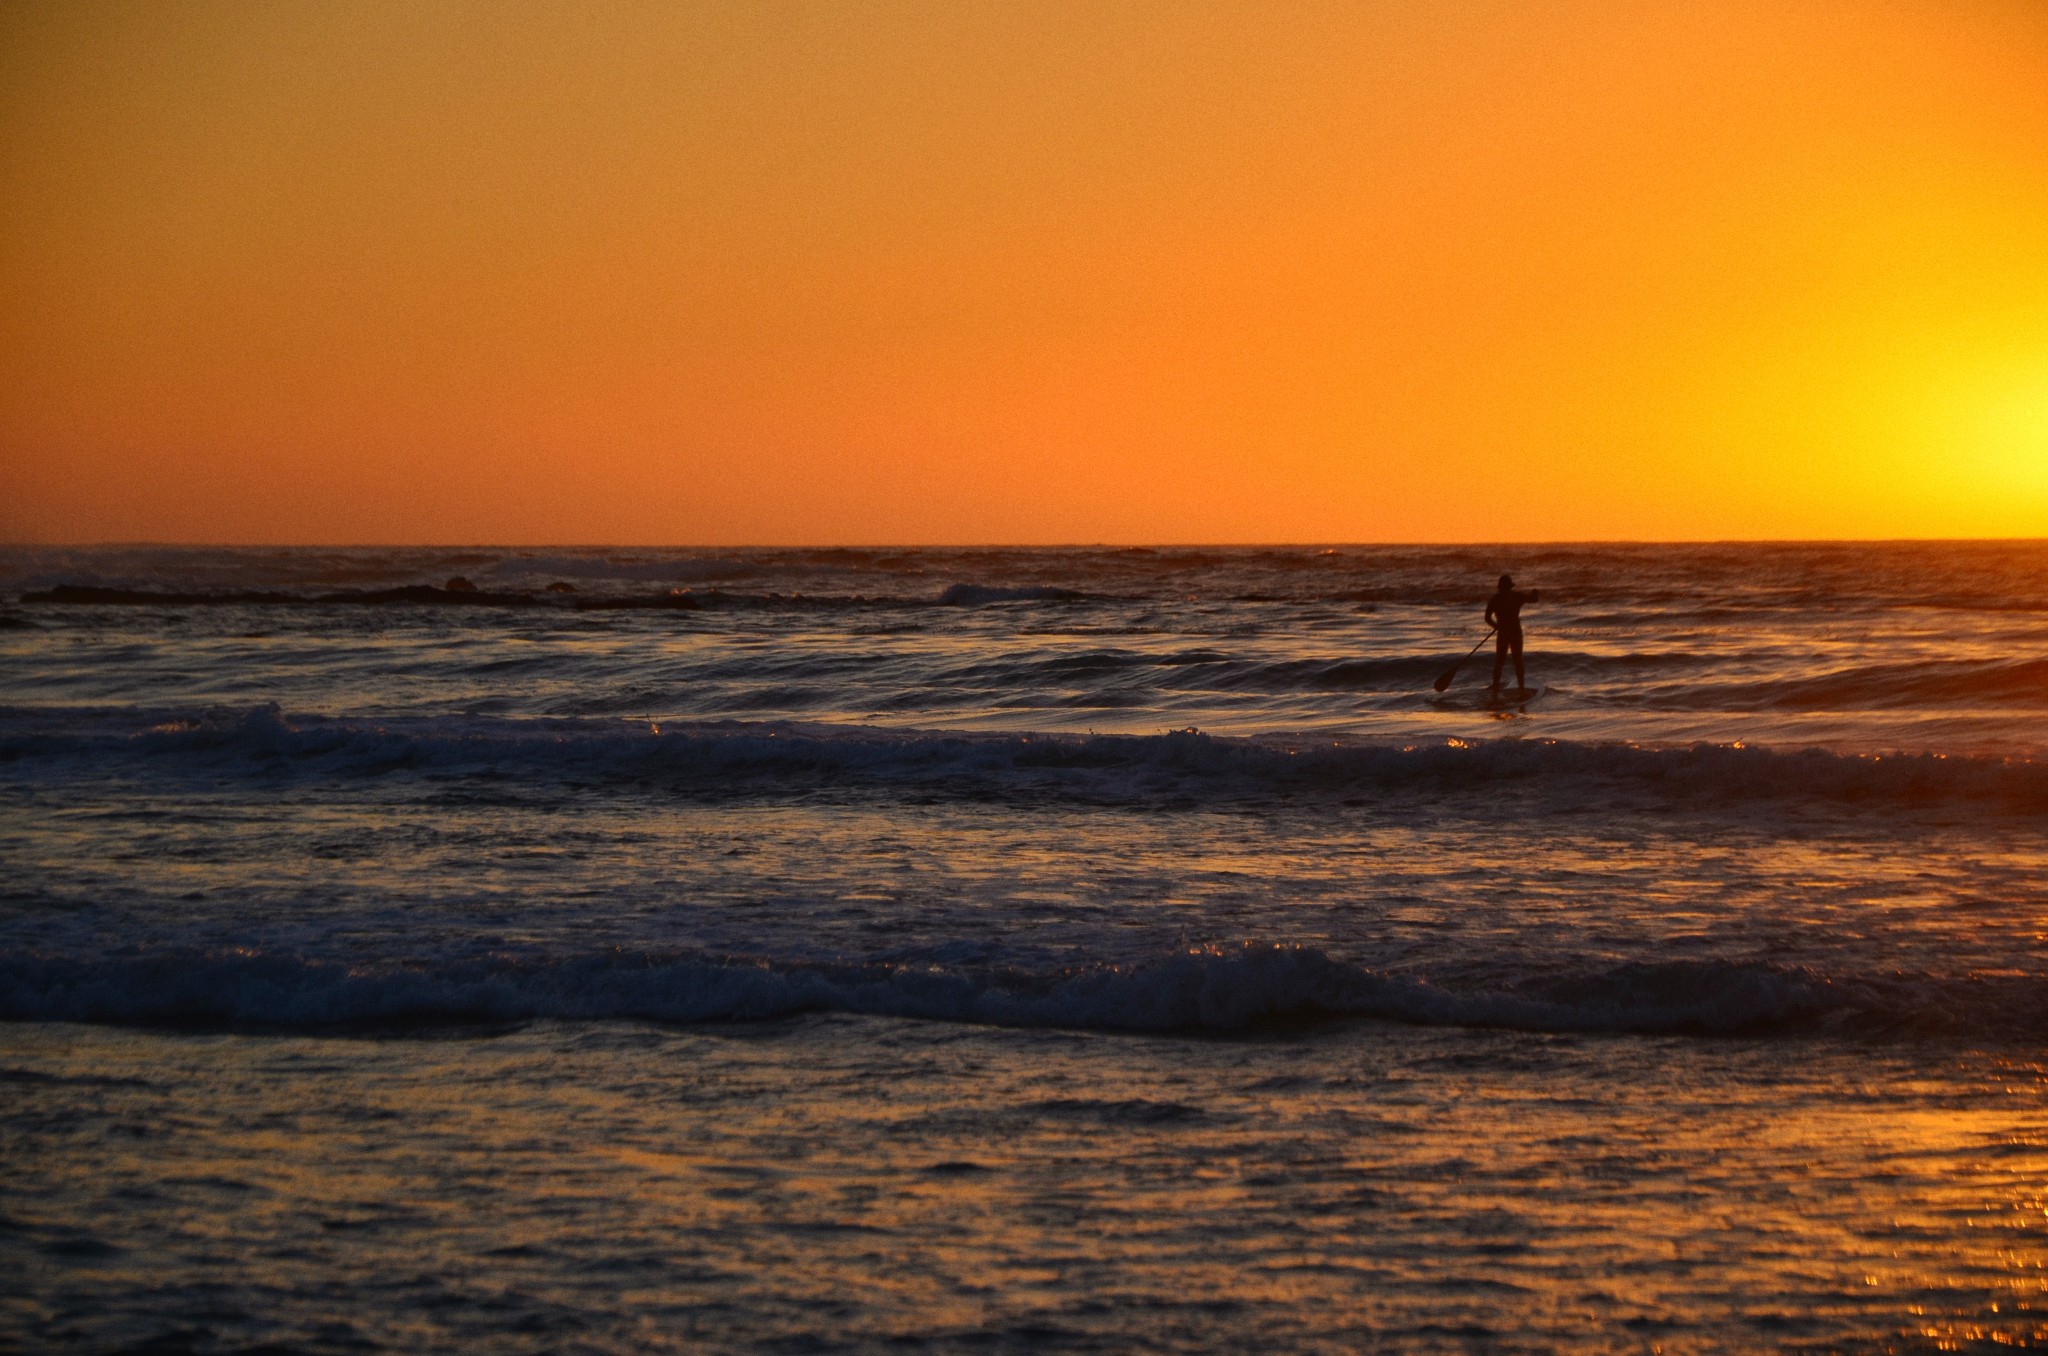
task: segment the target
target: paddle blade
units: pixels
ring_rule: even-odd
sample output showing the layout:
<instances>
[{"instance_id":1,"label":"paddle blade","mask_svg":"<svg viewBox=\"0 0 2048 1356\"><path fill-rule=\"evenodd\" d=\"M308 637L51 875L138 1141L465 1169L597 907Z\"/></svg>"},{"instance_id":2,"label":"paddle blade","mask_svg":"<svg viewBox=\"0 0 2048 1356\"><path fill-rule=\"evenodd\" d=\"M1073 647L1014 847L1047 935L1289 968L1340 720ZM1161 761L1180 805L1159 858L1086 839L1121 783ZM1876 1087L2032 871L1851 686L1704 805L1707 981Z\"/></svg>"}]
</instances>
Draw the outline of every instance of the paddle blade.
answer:
<instances>
[{"instance_id":1,"label":"paddle blade","mask_svg":"<svg viewBox=\"0 0 2048 1356\"><path fill-rule=\"evenodd\" d=\"M1460 668L1476 654L1486 641L1494 636L1495 628L1490 627L1486 635L1465 655L1435 681L1434 688L1439 693L1444 692L1452 682Z\"/></svg>"}]
</instances>

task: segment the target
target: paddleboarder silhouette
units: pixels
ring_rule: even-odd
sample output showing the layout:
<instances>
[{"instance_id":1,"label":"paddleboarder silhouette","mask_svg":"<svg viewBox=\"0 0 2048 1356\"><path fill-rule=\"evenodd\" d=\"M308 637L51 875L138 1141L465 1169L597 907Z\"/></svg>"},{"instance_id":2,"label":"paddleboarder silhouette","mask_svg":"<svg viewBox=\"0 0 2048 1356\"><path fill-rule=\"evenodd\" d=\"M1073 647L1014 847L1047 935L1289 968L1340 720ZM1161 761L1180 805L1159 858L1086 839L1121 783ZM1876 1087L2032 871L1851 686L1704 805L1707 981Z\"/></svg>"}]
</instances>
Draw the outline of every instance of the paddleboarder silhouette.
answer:
<instances>
[{"instance_id":1,"label":"paddleboarder silhouette","mask_svg":"<svg viewBox=\"0 0 2048 1356\"><path fill-rule=\"evenodd\" d=\"M1518 691L1527 691L1524 663L1524 638L1520 618L1522 606L1538 601L1538 592L1534 590L1523 592L1515 589L1511 576L1503 574L1499 579L1496 593L1486 603L1485 620L1495 631L1496 650L1491 688L1492 695L1498 698L1505 661L1512 655Z\"/></svg>"}]
</instances>

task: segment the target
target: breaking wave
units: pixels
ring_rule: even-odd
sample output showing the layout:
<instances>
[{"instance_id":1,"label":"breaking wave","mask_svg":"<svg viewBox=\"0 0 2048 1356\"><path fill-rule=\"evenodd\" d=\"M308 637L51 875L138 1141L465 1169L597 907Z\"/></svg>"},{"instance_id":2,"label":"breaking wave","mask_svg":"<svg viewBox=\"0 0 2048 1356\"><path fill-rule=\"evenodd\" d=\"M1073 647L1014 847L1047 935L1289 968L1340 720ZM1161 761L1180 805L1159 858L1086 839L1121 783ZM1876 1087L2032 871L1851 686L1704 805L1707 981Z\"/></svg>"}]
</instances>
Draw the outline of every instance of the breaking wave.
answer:
<instances>
[{"instance_id":1,"label":"breaking wave","mask_svg":"<svg viewBox=\"0 0 2048 1356\"><path fill-rule=\"evenodd\" d=\"M1052 971L997 967L972 969L900 962L828 963L615 950L558 958L496 956L370 966L250 950L161 952L90 959L28 955L0 956L0 1020L275 1028L392 1027L545 1020L638 1020L695 1023L773 1020L809 1013L844 1013L1000 1026L1139 1032L1244 1032L1275 1024L1340 1019L1533 1031L1751 1037L1822 1034L1894 1039L1934 1037L2036 1041L2048 1032L2048 982L2033 976L1830 975L1810 968L1737 961L1642 962L1472 986L1446 985L1348 963L1313 948L1246 943L1171 953L1151 961L1069 967Z\"/></svg>"},{"instance_id":2,"label":"breaking wave","mask_svg":"<svg viewBox=\"0 0 2048 1356\"><path fill-rule=\"evenodd\" d=\"M1231 738L1184 729L1155 735L940 733L839 726L731 722L647 723L598 718L529 720L472 716L420 717L382 721L289 715L266 705L242 711L119 719L98 711L0 711L0 766L11 779L96 775L125 762L211 779L253 776L365 777L407 772L514 775L531 782L618 778L706 790L873 787L979 796L1067 794L1144 802L1159 797L1228 799L1270 793L1350 796L1407 791L1486 791L1509 784L1539 783L1562 804L1630 794L1683 799L1689 805L1799 799L1897 804L1979 800L2028 815L2048 813L2048 765L2031 759L1925 753L1880 755L1706 744L1666 747L1528 739L1373 742L1310 738Z\"/></svg>"},{"instance_id":3,"label":"breaking wave","mask_svg":"<svg viewBox=\"0 0 2048 1356\"><path fill-rule=\"evenodd\" d=\"M946 588L936 601L942 606L976 606L1002 602L1035 601L1078 601L1090 596L1076 589L1040 585L1026 586L1003 586L957 583Z\"/></svg>"}]
</instances>

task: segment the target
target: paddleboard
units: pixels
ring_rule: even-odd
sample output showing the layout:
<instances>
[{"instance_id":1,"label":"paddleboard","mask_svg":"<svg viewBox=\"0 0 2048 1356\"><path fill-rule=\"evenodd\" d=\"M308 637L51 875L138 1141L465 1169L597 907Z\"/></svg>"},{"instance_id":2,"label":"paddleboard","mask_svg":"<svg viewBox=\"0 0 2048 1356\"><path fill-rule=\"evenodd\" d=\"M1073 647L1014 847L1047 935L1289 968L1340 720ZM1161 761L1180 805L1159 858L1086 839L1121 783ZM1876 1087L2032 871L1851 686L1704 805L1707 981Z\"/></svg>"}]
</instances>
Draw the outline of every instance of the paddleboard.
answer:
<instances>
[{"instance_id":1,"label":"paddleboard","mask_svg":"<svg viewBox=\"0 0 2048 1356\"><path fill-rule=\"evenodd\" d=\"M1481 702L1483 708L1498 715L1511 715L1525 712L1531 704L1545 695L1550 688L1540 684L1529 688L1502 688L1497 695L1489 691L1483 694Z\"/></svg>"},{"instance_id":2,"label":"paddleboard","mask_svg":"<svg viewBox=\"0 0 2048 1356\"><path fill-rule=\"evenodd\" d=\"M1493 713L1514 713L1522 711L1551 690L1548 686L1539 684L1533 687L1517 689L1504 687L1497 696L1484 686L1439 694L1430 694L1428 699L1432 705L1448 709L1473 709Z\"/></svg>"}]
</instances>

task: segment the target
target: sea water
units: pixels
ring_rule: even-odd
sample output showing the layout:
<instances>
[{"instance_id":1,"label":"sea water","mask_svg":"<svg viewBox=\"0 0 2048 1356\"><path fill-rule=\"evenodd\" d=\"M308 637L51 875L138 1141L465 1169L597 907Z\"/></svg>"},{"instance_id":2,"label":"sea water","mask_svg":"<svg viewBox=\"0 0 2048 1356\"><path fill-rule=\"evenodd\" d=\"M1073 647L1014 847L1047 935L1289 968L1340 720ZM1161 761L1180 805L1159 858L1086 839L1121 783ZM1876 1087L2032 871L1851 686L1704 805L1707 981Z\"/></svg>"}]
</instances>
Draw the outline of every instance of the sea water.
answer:
<instances>
[{"instance_id":1,"label":"sea water","mask_svg":"<svg viewBox=\"0 0 2048 1356\"><path fill-rule=\"evenodd\" d=\"M1948 1350L2048 1343L2048 543L1074 550L5 550L0 573L0 1350ZM1503 570L1542 596L1526 613L1531 700L1488 701L1489 646L1439 695L1432 682L1483 636L1482 603Z\"/></svg>"}]
</instances>

